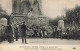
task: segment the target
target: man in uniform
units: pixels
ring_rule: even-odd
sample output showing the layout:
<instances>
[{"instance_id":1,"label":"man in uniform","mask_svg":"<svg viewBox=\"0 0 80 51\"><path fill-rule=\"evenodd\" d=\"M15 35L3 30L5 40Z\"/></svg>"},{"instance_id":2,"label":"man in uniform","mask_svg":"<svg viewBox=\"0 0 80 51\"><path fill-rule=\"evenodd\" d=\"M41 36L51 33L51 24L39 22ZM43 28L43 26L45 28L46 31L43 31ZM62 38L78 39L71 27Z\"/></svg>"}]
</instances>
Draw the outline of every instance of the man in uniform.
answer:
<instances>
[{"instance_id":1,"label":"man in uniform","mask_svg":"<svg viewBox=\"0 0 80 51\"><path fill-rule=\"evenodd\" d=\"M12 26L10 24L6 27L5 32L9 43L11 43L13 40L13 35Z\"/></svg>"},{"instance_id":2,"label":"man in uniform","mask_svg":"<svg viewBox=\"0 0 80 51\"><path fill-rule=\"evenodd\" d=\"M18 26L16 24L16 28L15 26L14 30L16 41L18 41Z\"/></svg>"},{"instance_id":3,"label":"man in uniform","mask_svg":"<svg viewBox=\"0 0 80 51\"><path fill-rule=\"evenodd\" d=\"M80 41L80 29L79 27L78 34L78 38Z\"/></svg>"},{"instance_id":4,"label":"man in uniform","mask_svg":"<svg viewBox=\"0 0 80 51\"><path fill-rule=\"evenodd\" d=\"M25 22L23 22L21 26L21 32L22 38L22 42L23 44L25 40L25 44L27 44L26 39L26 32L27 28L25 24Z\"/></svg>"},{"instance_id":5,"label":"man in uniform","mask_svg":"<svg viewBox=\"0 0 80 51\"><path fill-rule=\"evenodd\" d=\"M69 40L70 36L70 32L68 27L66 31L67 35L67 39Z\"/></svg>"}]
</instances>

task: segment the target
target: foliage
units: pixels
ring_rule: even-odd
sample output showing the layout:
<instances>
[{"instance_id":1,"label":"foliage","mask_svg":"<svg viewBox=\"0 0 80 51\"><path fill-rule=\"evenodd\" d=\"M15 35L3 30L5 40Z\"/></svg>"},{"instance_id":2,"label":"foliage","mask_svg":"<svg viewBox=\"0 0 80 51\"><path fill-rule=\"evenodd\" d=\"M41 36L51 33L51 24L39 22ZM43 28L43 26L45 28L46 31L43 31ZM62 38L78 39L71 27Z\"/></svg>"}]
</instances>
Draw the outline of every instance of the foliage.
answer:
<instances>
[{"instance_id":1,"label":"foliage","mask_svg":"<svg viewBox=\"0 0 80 51\"><path fill-rule=\"evenodd\" d=\"M2 18L6 18L8 21L8 25L10 21L10 17L4 9L3 10L1 4L0 6L0 20Z\"/></svg>"},{"instance_id":2,"label":"foliage","mask_svg":"<svg viewBox=\"0 0 80 51\"><path fill-rule=\"evenodd\" d=\"M10 18L8 14L7 16L7 12L3 9L2 8L1 4L0 7L0 18L4 18L9 19Z\"/></svg>"},{"instance_id":3,"label":"foliage","mask_svg":"<svg viewBox=\"0 0 80 51\"><path fill-rule=\"evenodd\" d=\"M72 23L71 24L74 22L78 24L79 23L80 15L80 6L76 6L75 8L70 10L71 9L67 10L66 11L66 16L68 23Z\"/></svg>"}]
</instances>

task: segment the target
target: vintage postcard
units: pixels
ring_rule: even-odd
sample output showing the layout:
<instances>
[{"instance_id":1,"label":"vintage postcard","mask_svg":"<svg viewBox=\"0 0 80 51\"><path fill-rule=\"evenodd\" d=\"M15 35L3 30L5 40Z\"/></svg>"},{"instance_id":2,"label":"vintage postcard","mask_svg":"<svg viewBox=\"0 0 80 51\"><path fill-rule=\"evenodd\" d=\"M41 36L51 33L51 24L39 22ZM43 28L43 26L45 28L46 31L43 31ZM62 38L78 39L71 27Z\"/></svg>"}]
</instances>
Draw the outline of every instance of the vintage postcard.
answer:
<instances>
[{"instance_id":1,"label":"vintage postcard","mask_svg":"<svg viewBox=\"0 0 80 51\"><path fill-rule=\"evenodd\" d=\"M80 51L80 0L0 0L0 51Z\"/></svg>"}]
</instances>

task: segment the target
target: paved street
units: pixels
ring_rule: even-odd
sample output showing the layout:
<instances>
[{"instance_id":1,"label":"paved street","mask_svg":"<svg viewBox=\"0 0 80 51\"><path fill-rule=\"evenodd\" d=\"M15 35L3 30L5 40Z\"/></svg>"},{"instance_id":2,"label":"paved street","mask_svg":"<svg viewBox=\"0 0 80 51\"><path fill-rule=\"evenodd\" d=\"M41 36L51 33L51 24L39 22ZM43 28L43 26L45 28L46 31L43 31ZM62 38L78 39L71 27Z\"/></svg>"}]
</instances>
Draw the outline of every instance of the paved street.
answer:
<instances>
[{"instance_id":1,"label":"paved street","mask_svg":"<svg viewBox=\"0 0 80 51\"><path fill-rule=\"evenodd\" d=\"M44 44L45 45L46 44L53 45L51 44L55 45L53 44L58 45L76 45L80 44L80 40L76 40L70 39L71 40L64 39L60 40L62 39L58 39L48 38L42 38L44 39L36 38L38 39L35 38L31 39L33 38L28 38L27 41L28 44L36 44L34 45L38 44L42 44L40 45ZM0 44L22 44L22 40L20 39L17 41L15 41L15 39L13 43L9 43L6 41L4 41Z\"/></svg>"}]
</instances>

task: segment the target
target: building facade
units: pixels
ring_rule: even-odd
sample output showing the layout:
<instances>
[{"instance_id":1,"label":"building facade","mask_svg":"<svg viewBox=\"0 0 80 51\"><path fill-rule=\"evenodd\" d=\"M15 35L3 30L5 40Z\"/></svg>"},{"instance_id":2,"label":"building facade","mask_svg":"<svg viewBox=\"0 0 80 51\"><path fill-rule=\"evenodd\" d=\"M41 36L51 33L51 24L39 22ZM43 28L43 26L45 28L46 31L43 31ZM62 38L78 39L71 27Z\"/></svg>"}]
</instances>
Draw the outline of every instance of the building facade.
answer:
<instances>
[{"instance_id":1,"label":"building facade","mask_svg":"<svg viewBox=\"0 0 80 51\"><path fill-rule=\"evenodd\" d=\"M43 16L42 11L42 4L41 0L12 0L12 10L11 19L13 24L17 24L20 25L24 20L26 23L26 25L31 25L35 24L38 25L49 25L49 19L48 18ZM41 23L41 21L42 21L42 22Z\"/></svg>"}]
</instances>

